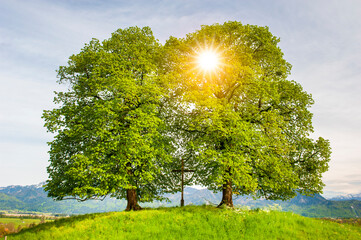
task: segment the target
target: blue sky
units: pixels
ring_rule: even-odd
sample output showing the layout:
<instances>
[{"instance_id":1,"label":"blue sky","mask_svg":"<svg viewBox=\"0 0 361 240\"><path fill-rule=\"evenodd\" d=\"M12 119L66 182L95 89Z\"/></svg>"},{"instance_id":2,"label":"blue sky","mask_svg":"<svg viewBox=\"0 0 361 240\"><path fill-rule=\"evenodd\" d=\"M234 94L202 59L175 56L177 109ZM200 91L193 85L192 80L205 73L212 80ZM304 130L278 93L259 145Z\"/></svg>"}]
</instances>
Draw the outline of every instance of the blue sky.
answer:
<instances>
[{"instance_id":1,"label":"blue sky","mask_svg":"<svg viewBox=\"0 0 361 240\"><path fill-rule=\"evenodd\" d=\"M221 23L234 20L249 24L268 26L273 34L281 38L280 48L284 51L286 60L293 65L291 78L302 84L305 90L313 95L316 104L310 109L314 114L314 137L321 136L330 140L333 153L329 171L324 175L325 195L357 193L361 192L361 70L361 1L343 0L237 0L213 1L199 0L127 1L65 0L61 1L31 0L0 0L0 186L36 184L47 179L48 149L46 142L51 140L52 136L46 133L41 116L43 110L53 108L53 92L64 88L56 83L56 69L61 65L65 65L69 56L79 52L83 45L93 38L104 39L117 29L132 26L150 26L158 39L163 43L170 36L180 37L199 28L203 24Z\"/></svg>"}]
</instances>

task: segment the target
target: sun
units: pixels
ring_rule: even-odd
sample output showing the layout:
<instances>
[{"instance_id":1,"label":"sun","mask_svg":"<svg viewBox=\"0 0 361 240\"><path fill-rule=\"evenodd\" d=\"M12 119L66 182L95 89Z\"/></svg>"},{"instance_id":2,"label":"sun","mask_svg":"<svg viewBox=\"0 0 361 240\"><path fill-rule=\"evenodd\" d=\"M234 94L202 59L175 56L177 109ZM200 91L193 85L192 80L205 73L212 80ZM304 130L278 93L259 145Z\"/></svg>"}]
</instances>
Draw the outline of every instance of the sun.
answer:
<instances>
[{"instance_id":1,"label":"sun","mask_svg":"<svg viewBox=\"0 0 361 240\"><path fill-rule=\"evenodd\" d=\"M200 69L201 69L205 72L212 72L216 70L219 66L220 62L219 55L216 51L209 49L208 50L204 50L198 53L197 59L197 63Z\"/></svg>"}]
</instances>

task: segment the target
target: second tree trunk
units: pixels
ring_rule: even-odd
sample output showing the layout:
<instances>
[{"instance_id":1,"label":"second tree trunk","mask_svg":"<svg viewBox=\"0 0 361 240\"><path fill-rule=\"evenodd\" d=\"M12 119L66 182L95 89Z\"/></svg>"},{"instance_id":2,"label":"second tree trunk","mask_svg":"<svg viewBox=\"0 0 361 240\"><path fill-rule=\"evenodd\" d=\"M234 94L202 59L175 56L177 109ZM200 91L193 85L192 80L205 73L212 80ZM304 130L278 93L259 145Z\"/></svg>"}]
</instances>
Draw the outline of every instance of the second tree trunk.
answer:
<instances>
[{"instance_id":1,"label":"second tree trunk","mask_svg":"<svg viewBox=\"0 0 361 240\"><path fill-rule=\"evenodd\" d=\"M231 180L227 180L225 184L223 184L222 197L222 199L218 207L222 207L220 206L224 205L228 207L233 207L232 192L232 182Z\"/></svg>"},{"instance_id":2,"label":"second tree trunk","mask_svg":"<svg viewBox=\"0 0 361 240\"><path fill-rule=\"evenodd\" d=\"M127 206L125 210L127 211L134 210L139 210L142 208L138 205L137 198L136 189L127 189Z\"/></svg>"}]
</instances>

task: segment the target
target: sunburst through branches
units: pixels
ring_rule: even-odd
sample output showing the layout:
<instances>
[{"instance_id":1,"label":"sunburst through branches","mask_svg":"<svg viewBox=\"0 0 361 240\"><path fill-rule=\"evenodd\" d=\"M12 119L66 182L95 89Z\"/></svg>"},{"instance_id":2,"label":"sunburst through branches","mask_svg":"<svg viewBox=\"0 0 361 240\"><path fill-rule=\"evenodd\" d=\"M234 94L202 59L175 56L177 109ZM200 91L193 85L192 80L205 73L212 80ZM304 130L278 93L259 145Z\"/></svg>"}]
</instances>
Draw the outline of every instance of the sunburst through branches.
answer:
<instances>
[{"instance_id":1,"label":"sunburst through branches","mask_svg":"<svg viewBox=\"0 0 361 240\"><path fill-rule=\"evenodd\" d=\"M198 53L197 59L197 63L200 69L205 72L209 72L216 71L219 66L220 62L218 53L211 49L206 49L208 50L202 50L202 51Z\"/></svg>"}]
</instances>

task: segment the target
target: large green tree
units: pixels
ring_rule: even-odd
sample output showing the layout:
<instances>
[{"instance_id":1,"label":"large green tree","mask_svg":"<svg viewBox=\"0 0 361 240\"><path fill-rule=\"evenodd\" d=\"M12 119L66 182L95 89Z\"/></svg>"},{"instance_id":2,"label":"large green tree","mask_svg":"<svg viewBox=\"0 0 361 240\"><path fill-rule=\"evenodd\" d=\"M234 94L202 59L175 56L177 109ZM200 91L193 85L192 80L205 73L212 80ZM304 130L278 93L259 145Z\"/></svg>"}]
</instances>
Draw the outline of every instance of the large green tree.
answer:
<instances>
[{"instance_id":1,"label":"large green tree","mask_svg":"<svg viewBox=\"0 0 361 240\"><path fill-rule=\"evenodd\" d=\"M186 166L195 170L194 178L187 179L189 183L199 183L213 190L224 192L220 205L233 206L232 194L248 194L269 199L288 199L298 193L311 194L323 191L322 174L327 170L330 153L329 141L320 138L313 140L309 136L312 131L312 115L309 110L314 101L298 83L287 79L292 66L284 60L282 52L278 46L279 39L273 36L266 27L243 25L237 21L206 26L182 39L171 37L163 47L155 40L150 29L133 27L115 32L110 39L100 42L94 39L77 54L70 57L69 64L58 69L59 82L69 85L69 91L56 93L55 102L60 107L44 112L43 117L48 131L55 134L54 139L50 144L50 154L49 179L46 186L49 196L59 200L70 198L82 200L103 198L108 195L128 199L127 211L141 209L137 201L150 201L161 198L162 192L175 192L180 177L171 170L180 168L180 159L186 159ZM208 59L217 58L220 63L212 69L208 68L211 63ZM199 55L206 52L206 64L200 67Z\"/></svg>"},{"instance_id":2,"label":"large green tree","mask_svg":"<svg viewBox=\"0 0 361 240\"><path fill-rule=\"evenodd\" d=\"M312 131L312 115L308 109L313 103L311 96L303 90L300 84L287 79L292 66L283 58L283 54L278 45L279 39L272 35L266 27L243 25L238 22L227 22L221 25L202 26L201 30L188 34L185 39L170 38L165 45L167 62L164 68L167 75L173 82L173 100L179 108L178 113L179 117L174 123L174 129L183 132L188 140L184 146L192 148L195 155L198 159L197 174L199 183L213 190L224 192L220 205L233 206L232 194L248 194L269 199L289 199L298 193L307 194L320 193L324 185L321 180L322 174L327 170L330 157L329 141L319 138L313 141L309 136ZM199 55L208 52L205 58L217 58L220 63L212 69L199 67ZM206 61L206 65L213 64Z\"/></svg>"},{"instance_id":3,"label":"large green tree","mask_svg":"<svg viewBox=\"0 0 361 240\"><path fill-rule=\"evenodd\" d=\"M70 57L68 65L60 67L58 71L59 84L67 84L68 91L56 93L54 101L59 107L44 112L43 117L48 131L55 134L53 141L49 143L50 147L50 164L48 168L49 178L45 188L49 196L58 200L73 198L83 201L89 199L101 199L108 195L119 198L126 198L128 202L126 210L134 210L141 209L137 201L149 201L160 198L162 191L159 175L163 164L170 160L167 137L162 132L165 126L160 111L165 91L158 72L161 53L161 46L154 37L149 27L140 28L132 27L123 30L119 28L110 38L102 42L94 39L77 54Z\"/></svg>"}]
</instances>

